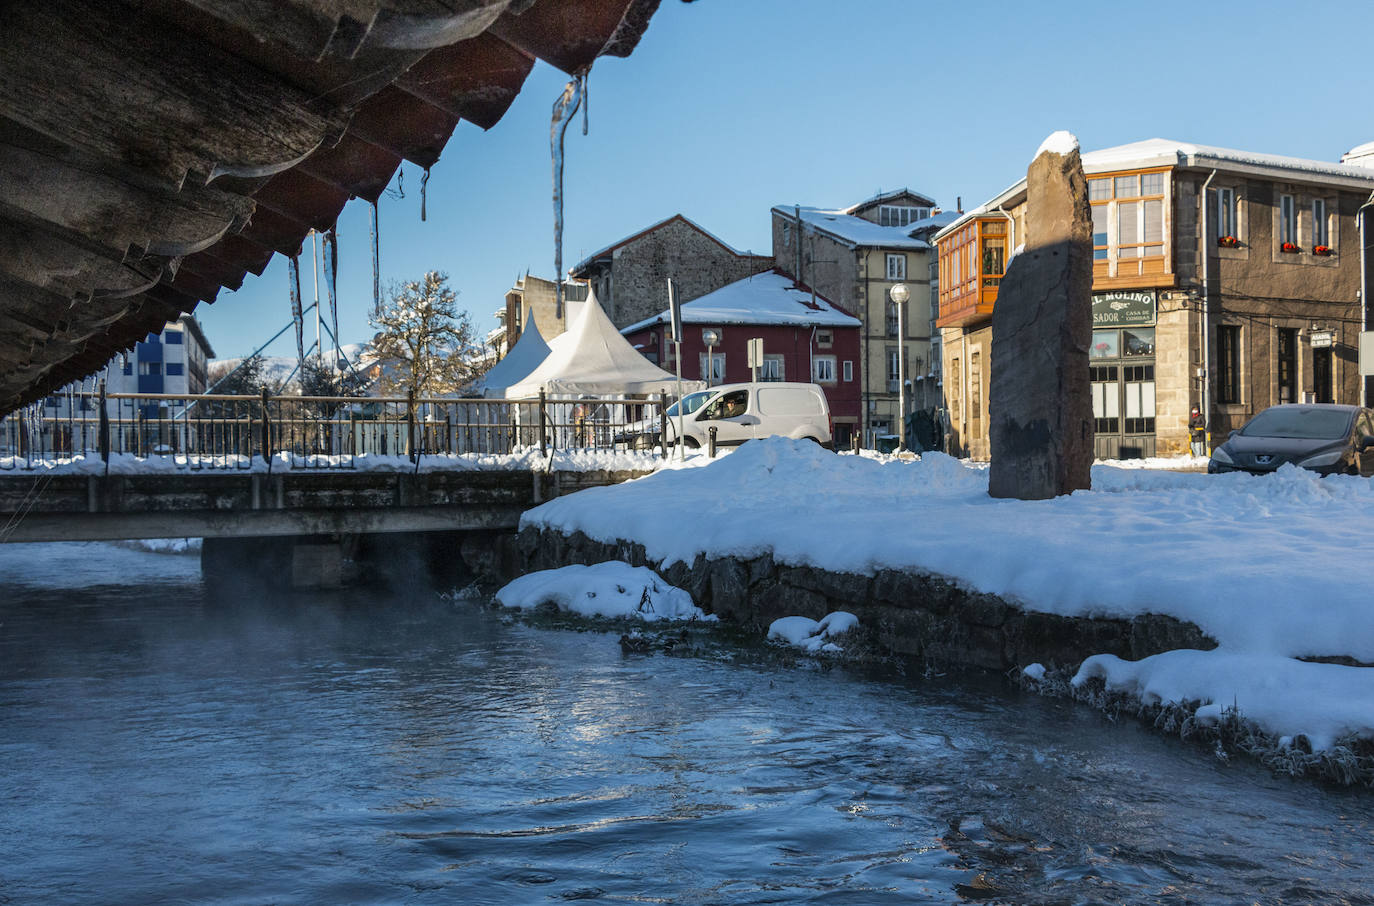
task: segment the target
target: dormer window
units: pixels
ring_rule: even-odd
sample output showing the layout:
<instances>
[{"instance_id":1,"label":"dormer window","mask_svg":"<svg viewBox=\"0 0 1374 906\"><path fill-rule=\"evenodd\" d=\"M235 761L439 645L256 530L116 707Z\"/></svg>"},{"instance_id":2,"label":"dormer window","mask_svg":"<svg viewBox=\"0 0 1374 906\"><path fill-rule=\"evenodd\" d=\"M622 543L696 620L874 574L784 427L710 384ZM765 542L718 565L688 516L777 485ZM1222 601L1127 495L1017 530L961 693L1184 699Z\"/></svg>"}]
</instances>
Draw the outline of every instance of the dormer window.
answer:
<instances>
[{"instance_id":1,"label":"dormer window","mask_svg":"<svg viewBox=\"0 0 1374 906\"><path fill-rule=\"evenodd\" d=\"M879 224L883 226L905 226L913 222L927 218L930 214L930 208L905 205L881 205L879 209Z\"/></svg>"}]
</instances>

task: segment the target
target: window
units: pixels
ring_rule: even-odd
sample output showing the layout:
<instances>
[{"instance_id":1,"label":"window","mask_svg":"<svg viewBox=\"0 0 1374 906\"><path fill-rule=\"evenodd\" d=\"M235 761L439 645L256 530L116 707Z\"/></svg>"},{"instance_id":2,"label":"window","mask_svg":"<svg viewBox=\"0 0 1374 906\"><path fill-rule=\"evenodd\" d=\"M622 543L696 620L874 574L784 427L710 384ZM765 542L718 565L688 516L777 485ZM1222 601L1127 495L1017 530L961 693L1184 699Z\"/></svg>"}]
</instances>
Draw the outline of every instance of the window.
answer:
<instances>
[{"instance_id":1,"label":"window","mask_svg":"<svg viewBox=\"0 0 1374 906\"><path fill-rule=\"evenodd\" d=\"M701 379L711 384L722 383L724 379L725 369L725 353L719 353L711 354L711 368L708 376L706 354L702 352L699 356L699 367Z\"/></svg>"},{"instance_id":2,"label":"window","mask_svg":"<svg viewBox=\"0 0 1374 906\"><path fill-rule=\"evenodd\" d=\"M1279 218L1279 240L1281 244L1296 246L1297 240L1295 209L1295 201L1293 196L1285 194L1280 197Z\"/></svg>"},{"instance_id":3,"label":"window","mask_svg":"<svg viewBox=\"0 0 1374 906\"><path fill-rule=\"evenodd\" d=\"M906 256L903 254L887 254L886 258L887 276L887 280L901 280L906 278Z\"/></svg>"},{"instance_id":4,"label":"window","mask_svg":"<svg viewBox=\"0 0 1374 906\"><path fill-rule=\"evenodd\" d=\"M1164 272L1163 261L1148 261L1165 256L1165 174L1161 171L1089 179L1089 197L1092 209L1094 260L1115 268L1114 276L1133 276Z\"/></svg>"},{"instance_id":5,"label":"window","mask_svg":"<svg viewBox=\"0 0 1374 906\"><path fill-rule=\"evenodd\" d=\"M59 396L53 395L44 399L44 406L48 408L55 409L59 407Z\"/></svg>"},{"instance_id":6,"label":"window","mask_svg":"<svg viewBox=\"0 0 1374 906\"><path fill-rule=\"evenodd\" d=\"M1228 237L1237 238L1239 235L1234 188L1223 187L1214 190L1215 206L1217 214L1217 233L1216 238L1220 239Z\"/></svg>"},{"instance_id":7,"label":"window","mask_svg":"<svg viewBox=\"0 0 1374 906\"><path fill-rule=\"evenodd\" d=\"M122 374L128 376L133 375L133 362L125 357L122 364Z\"/></svg>"},{"instance_id":8,"label":"window","mask_svg":"<svg viewBox=\"0 0 1374 906\"><path fill-rule=\"evenodd\" d=\"M170 345L180 345L184 344L184 333L180 330L166 330L163 335L163 342Z\"/></svg>"},{"instance_id":9,"label":"window","mask_svg":"<svg viewBox=\"0 0 1374 906\"><path fill-rule=\"evenodd\" d=\"M1104 365L1090 368L1095 432L1099 434L1117 434L1120 430L1120 386L1119 382L1120 368L1115 365Z\"/></svg>"},{"instance_id":10,"label":"window","mask_svg":"<svg viewBox=\"0 0 1374 906\"><path fill-rule=\"evenodd\" d=\"M846 382L853 382L853 363L850 359L843 362L843 380Z\"/></svg>"},{"instance_id":11,"label":"window","mask_svg":"<svg viewBox=\"0 0 1374 906\"><path fill-rule=\"evenodd\" d=\"M971 433L976 438L981 435L982 375L980 370L980 366L981 352L973 352L970 357L969 408L969 417L971 425Z\"/></svg>"},{"instance_id":12,"label":"window","mask_svg":"<svg viewBox=\"0 0 1374 906\"><path fill-rule=\"evenodd\" d=\"M832 356L816 356L813 360L813 381L817 383L834 383L836 379L836 358Z\"/></svg>"},{"instance_id":13,"label":"window","mask_svg":"<svg viewBox=\"0 0 1374 906\"><path fill-rule=\"evenodd\" d=\"M894 346L886 348L887 374L887 386L888 392L896 393L900 391L900 348Z\"/></svg>"},{"instance_id":14,"label":"window","mask_svg":"<svg viewBox=\"0 0 1374 906\"><path fill-rule=\"evenodd\" d=\"M1217 399L1219 403L1231 404L1240 403L1240 327L1231 325L1219 325L1217 337L1218 364L1217 387Z\"/></svg>"},{"instance_id":15,"label":"window","mask_svg":"<svg viewBox=\"0 0 1374 906\"><path fill-rule=\"evenodd\" d=\"M962 375L960 359L956 357L951 360L951 369L949 375L949 401L950 417L953 423L957 425L961 417L961 381Z\"/></svg>"},{"instance_id":16,"label":"window","mask_svg":"<svg viewBox=\"0 0 1374 906\"><path fill-rule=\"evenodd\" d=\"M1154 365L1130 365L1123 368L1125 402L1124 411L1125 419L1124 434L1152 434L1155 429L1155 394Z\"/></svg>"},{"instance_id":17,"label":"window","mask_svg":"<svg viewBox=\"0 0 1374 906\"><path fill-rule=\"evenodd\" d=\"M785 381L784 360L784 355L766 354L759 370L759 381Z\"/></svg>"},{"instance_id":18,"label":"window","mask_svg":"<svg viewBox=\"0 0 1374 906\"><path fill-rule=\"evenodd\" d=\"M898 334L899 322L899 311L897 303L890 300L887 303L886 312L885 335L889 337L896 337Z\"/></svg>"},{"instance_id":19,"label":"window","mask_svg":"<svg viewBox=\"0 0 1374 906\"><path fill-rule=\"evenodd\" d=\"M1000 278L1004 275L1006 256L1006 223L989 223L982 224L981 249L981 264L982 286L987 287L995 287L1000 285Z\"/></svg>"},{"instance_id":20,"label":"window","mask_svg":"<svg viewBox=\"0 0 1374 906\"><path fill-rule=\"evenodd\" d=\"M146 376L161 375L161 362L139 362L139 368L138 372L140 376Z\"/></svg>"},{"instance_id":21,"label":"window","mask_svg":"<svg viewBox=\"0 0 1374 906\"><path fill-rule=\"evenodd\" d=\"M706 420L713 420L737 417L747 412L749 390L738 390L723 395L709 406L703 414Z\"/></svg>"},{"instance_id":22,"label":"window","mask_svg":"<svg viewBox=\"0 0 1374 906\"><path fill-rule=\"evenodd\" d=\"M782 238L783 246L787 248L791 247L792 225L790 222L784 221L782 225Z\"/></svg>"},{"instance_id":23,"label":"window","mask_svg":"<svg viewBox=\"0 0 1374 906\"><path fill-rule=\"evenodd\" d=\"M904 226L928 216L929 209L920 207L883 205L879 209L879 224L883 226Z\"/></svg>"},{"instance_id":24,"label":"window","mask_svg":"<svg viewBox=\"0 0 1374 906\"><path fill-rule=\"evenodd\" d=\"M1314 199L1312 203L1313 246L1329 246L1329 224L1327 216L1327 207L1324 199Z\"/></svg>"},{"instance_id":25,"label":"window","mask_svg":"<svg viewBox=\"0 0 1374 906\"><path fill-rule=\"evenodd\" d=\"M184 367L182 363L172 363L168 362L165 367L165 374L168 376L180 376L184 374Z\"/></svg>"},{"instance_id":26,"label":"window","mask_svg":"<svg viewBox=\"0 0 1374 906\"><path fill-rule=\"evenodd\" d=\"M816 334L816 341L818 346L823 347L830 347L833 343L833 332L829 329L819 329Z\"/></svg>"}]
</instances>

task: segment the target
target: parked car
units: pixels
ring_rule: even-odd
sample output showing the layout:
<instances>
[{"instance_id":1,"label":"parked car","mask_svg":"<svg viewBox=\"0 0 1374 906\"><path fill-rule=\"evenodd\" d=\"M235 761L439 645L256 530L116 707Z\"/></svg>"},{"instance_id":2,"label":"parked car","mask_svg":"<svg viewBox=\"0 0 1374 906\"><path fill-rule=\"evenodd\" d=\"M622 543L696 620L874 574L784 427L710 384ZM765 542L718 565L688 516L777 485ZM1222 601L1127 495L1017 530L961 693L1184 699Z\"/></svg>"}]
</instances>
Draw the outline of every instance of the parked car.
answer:
<instances>
[{"instance_id":1,"label":"parked car","mask_svg":"<svg viewBox=\"0 0 1374 906\"><path fill-rule=\"evenodd\" d=\"M617 432L613 439L616 444L626 443L637 448L651 448L661 443L660 430L661 423L659 418L654 417L629 423ZM680 409L685 416L690 416L712 397L716 395L716 389L688 393L680 400L675 402L668 407L666 414L669 419L675 419Z\"/></svg>"},{"instance_id":2,"label":"parked car","mask_svg":"<svg viewBox=\"0 0 1374 906\"><path fill-rule=\"evenodd\" d=\"M1256 474L1269 474L1287 462L1323 474L1343 474L1374 475L1374 411L1353 405L1317 404L1281 404L1261 411L1213 451L1207 467L1209 473L1244 471Z\"/></svg>"},{"instance_id":3,"label":"parked car","mask_svg":"<svg viewBox=\"0 0 1374 906\"><path fill-rule=\"evenodd\" d=\"M711 427L716 428L716 443L722 446L737 445L753 438L778 435L799 439L809 439L828 447L833 439L828 404L821 386L811 383L783 382L760 382L723 385L704 391L711 395L694 415L687 418L683 427L685 444L690 448L707 446ZM666 421L668 443L677 443L678 419L672 418Z\"/></svg>"}]
</instances>

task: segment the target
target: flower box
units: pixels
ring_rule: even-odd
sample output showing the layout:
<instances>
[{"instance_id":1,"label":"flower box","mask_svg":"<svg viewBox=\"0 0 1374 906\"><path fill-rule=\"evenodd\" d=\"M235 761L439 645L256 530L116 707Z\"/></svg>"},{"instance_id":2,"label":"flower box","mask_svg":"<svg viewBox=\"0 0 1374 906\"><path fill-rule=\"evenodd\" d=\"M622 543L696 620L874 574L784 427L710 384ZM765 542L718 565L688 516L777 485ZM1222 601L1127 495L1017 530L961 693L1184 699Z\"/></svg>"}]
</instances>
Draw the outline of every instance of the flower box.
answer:
<instances>
[{"instance_id":1,"label":"flower box","mask_svg":"<svg viewBox=\"0 0 1374 906\"><path fill-rule=\"evenodd\" d=\"M1295 243L1289 242L1285 242L1280 245L1280 250L1285 253L1300 253L1301 251L1300 247Z\"/></svg>"},{"instance_id":2,"label":"flower box","mask_svg":"<svg viewBox=\"0 0 1374 906\"><path fill-rule=\"evenodd\" d=\"M1228 248L1235 248L1239 246L1239 241L1237 237L1230 235L1218 237L1217 242L1218 246Z\"/></svg>"},{"instance_id":3,"label":"flower box","mask_svg":"<svg viewBox=\"0 0 1374 906\"><path fill-rule=\"evenodd\" d=\"M1317 256L1330 256L1334 253L1331 247L1324 245L1317 245L1312 248L1312 253Z\"/></svg>"}]
</instances>

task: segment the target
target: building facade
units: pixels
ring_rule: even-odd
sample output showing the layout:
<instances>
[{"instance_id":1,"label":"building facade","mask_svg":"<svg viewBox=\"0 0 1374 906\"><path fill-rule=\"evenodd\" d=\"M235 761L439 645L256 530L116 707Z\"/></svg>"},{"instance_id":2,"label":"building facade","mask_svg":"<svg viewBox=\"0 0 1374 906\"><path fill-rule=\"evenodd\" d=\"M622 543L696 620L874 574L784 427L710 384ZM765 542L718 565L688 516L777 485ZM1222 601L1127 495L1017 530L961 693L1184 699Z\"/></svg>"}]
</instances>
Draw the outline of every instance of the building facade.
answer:
<instances>
[{"instance_id":1,"label":"building facade","mask_svg":"<svg viewBox=\"0 0 1374 906\"><path fill-rule=\"evenodd\" d=\"M496 351L503 356L518 340L527 320L532 318L545 342L565 332L576 314L570 314L566 304L560 312L557 305L556 283L525 273L506 294L504 307L496 313L504 332L504 344ZM586 283L570 281L563 284L563 302L582 303L586 301L589 289Z\"/></svg>"},{"instance_id":2,"label":"building facade","mask_svg":"<svg viewBox=\"0 0 1374 906\"><path fill-rule=\"evenodd\" d=\"M937 408L940 400L932 340L932 246L927 238L950 219L939 214L931 198L905 189L886 193L844 209L832 210L798 206L777 206L772 209L772 236L775 267L859 319L860 433L864 446L876 446L878 439L899 433L899 356L905 356L909 410ZM907 285L909 294L904 315L905 336L899 337L899 316L889 292L898 282Z\"/></svg>"},{"instance_id":3,"label":"building facade","mask_svg":"<svg viewBox=\"0 0 1374 906\"><path fill-rule=\"evenodd\" d=\"M588 282L613 323L620 329L657 314L668 307L667 280L673 278L679 302L685 303L753 274L773 268L773 257L739 252L682 215L676 215L593 253L571 269L570 277Z\"/></svg>"},{"instance_id":4,"label":"building facade","mask_svg":"<svg viewBox=\"0 0 1374 906\"><path fill-rule=\"evenodd\" d=\"M772 271L743 279L683 305L682 377L712 384L748 382L755 373L748 364L748 344L751 339L762 339L763 359L756 371L758 380L814 382L823 389L830 409L834 447L841 450L851 445L860 423L860 321L780 272ZM651 361L670 372L676 368L667 310L621 330L623 335ZM706 330L713 331L720 342L708 349L704 337Z\"/></svg>"},{"instance_id":5,"label":"building facade","mask_svg":"<svg viewBox=\"0 0 1374 906\"><path fill-rule=\"evenodd\" d=\"M1089 341L1097 455L1102 458L1168 455L1187 451L1189 408L1198 404L1206 414L1211 438L1222 438L1268 405L1291 402L1364 402L1356 352L1366 316L1360 295L1362 262L1357 214L1374 193L1374 170L1154 139L1082 154L1092 212L1094 252L1093 333ZM988 400L992 313L1006 266L1020 246L1034 239L1035 212L1026 210L1025 180L936 233L944 389L950 424L950 452L988 459Z\"/></svg>"}]
</instances>

